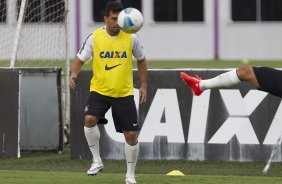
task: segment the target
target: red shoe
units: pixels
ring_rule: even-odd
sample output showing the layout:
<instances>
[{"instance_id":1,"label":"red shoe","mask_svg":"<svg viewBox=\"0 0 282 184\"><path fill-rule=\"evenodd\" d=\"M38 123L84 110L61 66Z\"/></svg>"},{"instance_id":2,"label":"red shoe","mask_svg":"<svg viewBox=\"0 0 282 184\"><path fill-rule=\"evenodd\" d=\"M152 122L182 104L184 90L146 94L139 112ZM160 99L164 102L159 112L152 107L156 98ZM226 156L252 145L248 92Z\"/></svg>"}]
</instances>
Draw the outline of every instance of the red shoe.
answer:
<instances>
[{"instance_id":1,"label":"red shoe","mask_svg":"<svg viewBox=\"0 0 282 184\"><path fill-rule=\"evenodd\" d=\"M180 72L181 77L185 83L189 86L192 91L193 91L194 95L198 96L202 94L200 93L204 92L200 89L199 84L201 80L201 78L196 75L195 77L192 77L183 72Z\"/></svg>"}]
</instances>

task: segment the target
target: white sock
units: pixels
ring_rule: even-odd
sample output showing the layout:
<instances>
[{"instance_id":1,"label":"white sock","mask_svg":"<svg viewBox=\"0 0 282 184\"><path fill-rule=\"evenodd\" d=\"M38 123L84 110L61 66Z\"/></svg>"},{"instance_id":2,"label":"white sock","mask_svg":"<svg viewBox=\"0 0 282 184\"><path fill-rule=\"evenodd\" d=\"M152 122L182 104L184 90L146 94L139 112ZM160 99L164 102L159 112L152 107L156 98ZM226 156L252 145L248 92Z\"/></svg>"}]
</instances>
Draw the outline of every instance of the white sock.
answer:
<instances>
[{"instance_id":1,"label":"white sock","mask_svg":"<svg viewBox=\"0 0 282 184\"><path fill-rule=\"evenodd\" d=\"M135 177L135 169L136 165L139 152L139 141L136 145L132 146L128 144L125 141L125 146L124 148L125 154L127 165L127 170L126 177Z\"/></svg>"},{"instance_id":2,"label":"white sock","mask_svg":"<svg viewBox=\"0 0 282 184\"><path fill-rule=\"evenodd\" d=\"M100 155L99 146L100 134L97 124L96 126L89 128L88 128L84 126L84 131L87 142L93 157L93 162L98 163L102 163L102 161Z\"/></svg>"},{"instance_id":3,"label":"white sock","mask_svg":"<svg viewBox=\"0 0 282 184\"><path fill-rule=\"evenodd\" d=\"M216 77L209 79L205 80L201 80L200 84L199 85L200 89L202 90L216 88L225 87L229 87L237 84L241 82L237 75L236 70L232 70L232 71L227 72L219 75Z\"/></svg>"}]
</instances>

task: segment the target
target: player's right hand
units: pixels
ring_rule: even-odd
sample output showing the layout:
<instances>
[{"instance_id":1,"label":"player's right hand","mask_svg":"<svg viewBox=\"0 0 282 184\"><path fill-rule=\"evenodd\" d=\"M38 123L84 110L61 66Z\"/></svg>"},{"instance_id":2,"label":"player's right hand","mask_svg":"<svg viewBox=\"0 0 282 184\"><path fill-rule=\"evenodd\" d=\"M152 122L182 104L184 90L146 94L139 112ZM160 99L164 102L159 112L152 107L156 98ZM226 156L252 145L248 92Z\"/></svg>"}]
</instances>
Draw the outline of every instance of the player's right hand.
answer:
<instances>
[{"instance_id":1,"label":"player's right hand","mask_svg":"<svg viewBox=\"0 0 282 184\"><path fill-rule=\"evenodd\" d=\"M75 89L76 85L77 74L73 72L72 72L70 77L69 84L70 88Z\"/></svg>"}]
</instances>

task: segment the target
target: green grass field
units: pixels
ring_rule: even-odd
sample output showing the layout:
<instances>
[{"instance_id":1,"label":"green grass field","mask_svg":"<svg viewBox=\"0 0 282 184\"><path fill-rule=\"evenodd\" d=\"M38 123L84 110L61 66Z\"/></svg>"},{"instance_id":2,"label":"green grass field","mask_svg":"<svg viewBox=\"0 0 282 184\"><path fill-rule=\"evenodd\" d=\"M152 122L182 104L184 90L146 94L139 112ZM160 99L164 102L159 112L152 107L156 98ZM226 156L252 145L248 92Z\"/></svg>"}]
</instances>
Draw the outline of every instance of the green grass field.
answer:
<instances>
[{"instance_id":1,"label":"green grass field","mask_svg":"<svg viewBox=\"0 0 282 184\"><path fill-rule=\"evenodd\" d=\"M250 162L246 163L236 162L210 161L199 161L177 160L167 161L169 160L153 161L140 160L137 164L137 180L139 184L176 184L191 183L230 184L238 184L247 183L245 184L281 183L282 179L282 163L273 163L267 176L262 176L262 170L265 163L261 162ZM54 152L23 152L21 159L11 158L0 158L0 183L6 184L7 183L15 184L19 183L32 184L57 183L61 184L78 183L100 183L104 184L123 183L124 181L126 166L125 161L121 160L104 160L105 167L104 172L96 176L87 176L86 171L91 164L91 160L70 159L70 149L66 148L61 155ZM166 174L173 170L179 170L185 174L185 176L167 176Z\"/></svg>"},{"instance_id":2,"label":"green grass field","mask_svg":"<svg viewBox=\"0 0 282 184\"><path fill-rule=\"evenodd\" d=\"M265 164L262 162L250 162L246 163L238 162L208 161L198 161L178 160L166 161L168 160L156 161L139 160L137 164L137 168L136 172L138 184L181 184L185 183L194 184L263 184L282 184L282 163L272 163L267 176L262 176L262 170ZM105 169L102 173L94 177L85 175L87 170L91 164L91 160L70 159L70 151L67 147L61 155L54 152L23 152L21 159L9 158L0 158L0 184L43 184L47 183L66 184L73 184L77 183L90 184L96 183L107 184L119 184L124 182L126 167L125 161L121 160L104 160ZM148 68L236 68L245 64L239 61L148 61ZM277 68L282 68L282 61L251 61L247 64L254 66L267 66ZM186 176L167 176L166 174L173 170L181 170ZM46 66L51 67L65 67L63 62L51 62ZM43 66L37 63L30 62L29 64L25 64L24 67L39 67ZM10 63L0 61L0 67L8 67ZM91 63L86 63L83 69L87 70L91 69ZM136 68L136 61L133 66Z\"/></svg>"},{"instance_id":3,"label":"green grass field","mask_svg":"<svg viewBox=\"0 0 282 184\"><path fill-rule=\"evenodd\" d=\"M148 68L202 68L236 68L241 66L247 63L245 63L239 60L227 60L229 61L223 60L178 60L174 61L170 60L165 61L157 60L148 60ZM64 68L66 63L62 62L48 61L44 62L32 61L30 62L20 62L16 63L16 66L33 67L60 67ZM279 60L275 61L267 61L263 60L259 61L255 60L254 61L250 60L247 64L249 65L256 66L267 66L277 68L282 68L282 59L280 62ZM0 67L9 67L9 62L7 61L0 61ZM86 62L83 68L83 69L90 70L91 68L91 62ZM135 69L136 67L136 62L133 62L134 66Z\"/></svg>"},{"instance_id":4,"label":"green grass field","mask_svg":"<svg viewBox=\"0 0 282 184\"><path fill-rule=\"evenodd\" d=\"M86 177L83 173L57 172L52 171L48 172L36 171L33 172L29 171L1 171L0 178L2 178L1 183L10 184L20 184L24 183L29 184L48 184L52 183L61 184L88 184L92 183L107 184L117 184L124 183L124 174L110 173L102 173L97 176L92 176ZM212 176L200 175L175 176L167 176L160 174L137 174L137 180L138 184L183 184L187 183L192 184L201 184L199 183L208 184L264 184L266 183L277 184L281 183L281 177L273 177L251 176L222 176L216 175Z\"/></svg>"}]
</instances>

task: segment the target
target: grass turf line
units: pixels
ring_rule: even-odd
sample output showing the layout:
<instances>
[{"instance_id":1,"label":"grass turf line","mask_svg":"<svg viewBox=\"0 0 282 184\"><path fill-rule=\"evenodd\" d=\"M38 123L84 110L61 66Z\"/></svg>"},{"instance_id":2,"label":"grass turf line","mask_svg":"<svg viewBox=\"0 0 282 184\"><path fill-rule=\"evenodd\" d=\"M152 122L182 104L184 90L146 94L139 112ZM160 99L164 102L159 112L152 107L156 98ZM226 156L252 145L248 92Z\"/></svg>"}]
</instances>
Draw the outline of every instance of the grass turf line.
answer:
<instances>
[{"instance_id":1,"label":"grass turf line","mask_svg":"<svg viewBox=\"0 0 282 184\"><path fill-rule=\"evenodd\" d=\"M151 69L158 68L237 68L245 64L242 61L238 60L149 60L147 61L148 67L149 68L153 68ZM16 67L58 67L65 68L65 62L61 61L29 61L27 62L16 62ZM255 66L267 66L277 68L282 68L282 60L273 61L261 60L260 61L256 60L250 60L248 64L248 65ZM90 61L86 61L82 69L87 70L91 70L92 66L92 62ZM0 61L0 67L9 67L9 61ZM136 68L136 61L133 61L133 67ZM72 59L71 62L73 61Z\"/></svg>"}]
</instances>

